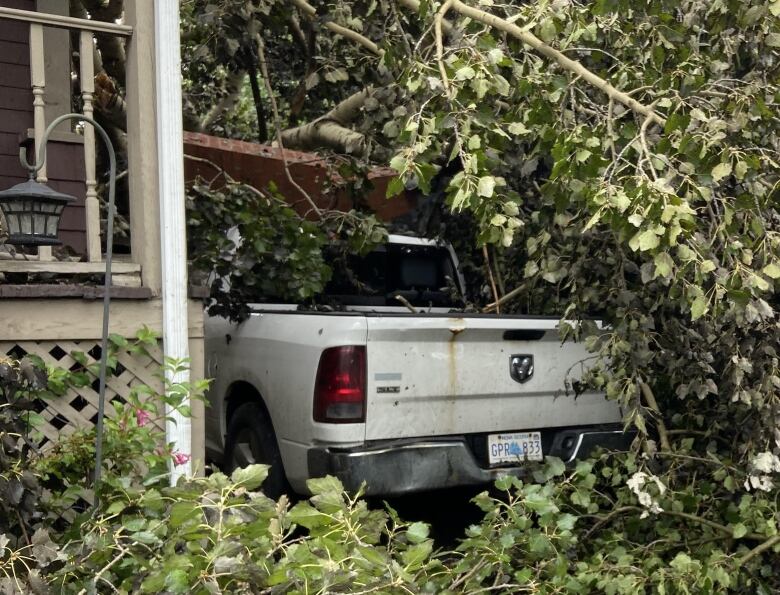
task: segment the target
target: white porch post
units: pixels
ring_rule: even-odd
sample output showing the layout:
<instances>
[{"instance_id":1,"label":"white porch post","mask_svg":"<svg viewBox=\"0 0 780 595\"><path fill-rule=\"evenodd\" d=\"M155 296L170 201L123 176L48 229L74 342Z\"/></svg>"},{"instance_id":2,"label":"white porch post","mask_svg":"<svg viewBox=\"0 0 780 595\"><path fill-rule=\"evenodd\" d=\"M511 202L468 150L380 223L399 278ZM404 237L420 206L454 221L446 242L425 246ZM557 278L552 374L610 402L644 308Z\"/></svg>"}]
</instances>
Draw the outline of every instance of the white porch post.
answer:
<instances>
[{"instance_id":1,"label":"white porch post","mask_svg":"<svg viewBox=\"0 0 780 595\"><path fill-rule=\"evenodd\" d=\"M186 230L183 161L183 144L179 3L174 0L154 1L155 33L156 91L161 243L162 247L163 338L165 356L180 359L188 357L188 328ZM180 453L191 456L191 427L190 420L174 412L168 411L173 420L166 423L166 437ZM180 465L172 465L171 481L174 485L181 475L191 475L191 462ZM168 376L174 382L189 382L189 371Z\"/></svg>"}]
</instances>

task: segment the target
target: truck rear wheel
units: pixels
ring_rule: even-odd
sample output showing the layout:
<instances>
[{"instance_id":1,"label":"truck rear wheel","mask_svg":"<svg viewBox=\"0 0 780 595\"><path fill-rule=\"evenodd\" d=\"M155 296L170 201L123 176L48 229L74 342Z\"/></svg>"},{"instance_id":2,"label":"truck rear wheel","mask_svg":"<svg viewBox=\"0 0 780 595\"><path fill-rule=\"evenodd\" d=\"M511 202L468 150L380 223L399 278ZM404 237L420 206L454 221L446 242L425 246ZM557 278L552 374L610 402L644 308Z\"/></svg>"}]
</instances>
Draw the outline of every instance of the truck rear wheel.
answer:
<instances>
[{"instance_id":1,"label":"truck rear wheel","mask_svg":"<svg viewBox=\"0 0 780 595\"><path fill-rule=\"evenodd\" d=\"M269 417L263 407L255 403L245 403L237 408L231 417L228 427L226 447L225 470L229 473L236 469L253 464L264 464L270 466L268 476L260 488L269 498L278 499L282 494L289 493L291 489L287 481L274 430Z\"/></svg>"}]
</instances>

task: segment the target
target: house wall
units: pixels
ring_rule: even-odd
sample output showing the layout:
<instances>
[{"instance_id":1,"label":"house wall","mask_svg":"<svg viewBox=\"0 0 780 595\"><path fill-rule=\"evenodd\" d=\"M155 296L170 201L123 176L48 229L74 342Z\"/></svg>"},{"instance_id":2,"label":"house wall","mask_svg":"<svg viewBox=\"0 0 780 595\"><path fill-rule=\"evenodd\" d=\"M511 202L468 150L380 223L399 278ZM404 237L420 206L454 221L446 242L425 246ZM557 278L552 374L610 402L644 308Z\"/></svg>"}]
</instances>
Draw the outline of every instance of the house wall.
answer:
<instances>
[{"instance_id":1,"label":"house wall","mask_svg":"<svg viewBox=\"0 0 780 595\"><path fill-rule=\"evenodd\" d=\"M0 190L26 180L27 175L19 163L19 143L21 139L26 138L27 130L33 126L33 98L31 90L29 64L29 28L27 24L20 22L0 19ZM0 6L29 10L35 10L35 0L0 0Z\"/></svg>"},{"instance_id":2,"label":"house wall","mask_svg":"<svg viewBox=\"0 0 780 595\"><path fill-rule=\"evenodd\" d=\"M0 191L25 181L28 175L19 162L19 144L30 139L33 125L33 97L31 87L29 60L29 26L23 22L0 19ZM75 196L78 200L66 208L61 218L60 239L78 254L83 254L86 249L86 225L84 213L85 180L83 146L80 136L69 134L68 126L64 123L49 143L47 155L48 184L56 190ZM57 111L63 113L68 106L63 105L62 96L71 90L61 88L69 82L69 71L65 76L52 77L47 82L47 90L51 95L52 102L56 102ZM0 0L0 6L32 11L36 10L36 0ZM60 33L48 29L46 35ZM33 157L30 153L27 160L32 161Z\"/></svg>"}]
</instances>

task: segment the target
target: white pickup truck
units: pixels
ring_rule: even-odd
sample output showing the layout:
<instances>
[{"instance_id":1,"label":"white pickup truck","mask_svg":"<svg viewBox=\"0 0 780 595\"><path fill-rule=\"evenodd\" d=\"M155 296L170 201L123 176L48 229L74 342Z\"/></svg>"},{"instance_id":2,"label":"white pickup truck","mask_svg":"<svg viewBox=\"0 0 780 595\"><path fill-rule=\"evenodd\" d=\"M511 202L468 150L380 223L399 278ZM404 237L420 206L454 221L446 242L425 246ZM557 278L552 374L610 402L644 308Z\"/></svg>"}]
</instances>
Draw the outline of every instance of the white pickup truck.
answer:
<instances>
[{"instance_id":1,"label":"white pickup truck","mask_svg":"<svg viewBox=\"0 0 780 595\"><path fill-rule=\"evenodd\" d=\"M588 354L581 344L560 341L557 318L465 313L455 310L452 286L463 286L453 251L430 240L390 235L387 244L363 258L352 258L349 275L338 269L322 300L335 306L327 310L304 310L293 304L253 303L251 316L238 325L221 318L206 319L206 373L214 379L206 415L206 446L209 459L230 469L255 462L272 464L265 490L277 494L290 488L304 494L306 479L331 474L340 478L349 489L356 489L365 481L368 494L387 496L458 485L484 483L506 474L521 475L531 462L552 454L567 461L587 455L596 445L619 448L626 444L619 407L594 391L576 396L564 390L566 373L577 372Z\"/></svg>"}]
</instances>

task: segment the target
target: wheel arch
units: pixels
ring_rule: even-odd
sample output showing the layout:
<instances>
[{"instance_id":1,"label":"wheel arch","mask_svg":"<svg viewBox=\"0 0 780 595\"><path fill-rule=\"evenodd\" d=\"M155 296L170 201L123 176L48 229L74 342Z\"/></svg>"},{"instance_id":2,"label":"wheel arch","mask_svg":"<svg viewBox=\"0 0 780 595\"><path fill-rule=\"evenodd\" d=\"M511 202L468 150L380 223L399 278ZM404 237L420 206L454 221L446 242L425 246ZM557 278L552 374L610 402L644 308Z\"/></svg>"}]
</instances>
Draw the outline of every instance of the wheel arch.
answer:
<instances>
[{"instance_id":1,"label":"wheel arch","mask_svg":"<svg viewBox=\"0 0 780 595\"><path fill-rule=\"evenodd\" d=\"M263 397L259 391L252 383L242 380L233 382L228 389L225 398L225 411L223 423L225 428L229 426L232 416L239 407L247 403L254 403L260 406L273 425L273 420Z\"/></svg>"}]
</instances>

